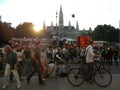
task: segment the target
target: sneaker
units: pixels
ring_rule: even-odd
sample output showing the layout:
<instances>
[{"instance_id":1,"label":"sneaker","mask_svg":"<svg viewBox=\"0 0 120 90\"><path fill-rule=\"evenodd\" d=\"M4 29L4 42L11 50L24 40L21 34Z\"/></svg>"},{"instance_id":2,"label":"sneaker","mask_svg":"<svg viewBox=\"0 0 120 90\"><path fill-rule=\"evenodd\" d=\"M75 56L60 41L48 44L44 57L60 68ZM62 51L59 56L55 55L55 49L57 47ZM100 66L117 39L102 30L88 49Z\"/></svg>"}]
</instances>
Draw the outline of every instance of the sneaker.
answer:
<instances>
[{"instance_id":1,"label":"sneaker","mask_svg":"<svg viewBox=\"0 0 120 90\"><path fill-rule=\"evenodd\" d=\"M21 85L17 85L17 89L21 88Z\"/></svg>"},{"instance_id":2,"label":"sneaker","mask_svg":"<svg viewBox=\"0 0 120 90\"><path fill-rule=\"evenodd\" d=\"M30 84L30 81L27 77L26 79L28 84Z\"/></svg>"},{"instance_id":3,"label":"sneaker","mask_svg":"<svg viewBox=\"0 0 120 90\"><path fill-rule=\"evenodd\" d=\"M2 89L5 89L7 86L8 85L3 85Z\"/></svg>"},{"instance_id":4,"label":"sneaker","mask_svg":"<svg viewBox=\"0 0 120 90\"><path fill-rule=\"evenodd\" d=\"M40 82L40 84L45 85L45 83L44 82Z\"/></svg>"},{"instance_id":5,"label":"sneaker","mask_svg":"<svg viewBox=\"0 0 120 90\"><path fill-rule=\"evenodd\" d=\"M47 79L43 78L42 80L45 81Z\"/></svg>"}]
</instances>

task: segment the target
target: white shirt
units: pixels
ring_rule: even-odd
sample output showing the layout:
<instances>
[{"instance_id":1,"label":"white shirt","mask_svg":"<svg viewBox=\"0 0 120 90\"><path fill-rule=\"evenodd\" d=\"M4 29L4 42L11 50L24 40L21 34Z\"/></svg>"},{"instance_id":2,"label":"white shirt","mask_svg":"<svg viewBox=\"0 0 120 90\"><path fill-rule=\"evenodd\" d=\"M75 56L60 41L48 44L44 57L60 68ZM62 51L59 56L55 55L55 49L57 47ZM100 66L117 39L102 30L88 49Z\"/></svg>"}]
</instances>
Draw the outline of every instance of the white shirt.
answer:
<instances>
[{"instance_id":1,"label":"white shirt","mask_svg":"<svg viewBox=\"0 0 120 90\"><path fill-rule=\"evenodd\" d=\"M23 53L21 52L15 52L17 53L18 61L22 61L22 59Z\"/></svg>"},{"instance_id":2,"label":"white shirt","mask_svg":"<svg viewBox=\"0 0 120 90\"><path fill-rule=\"evenodd\" d=\"M90 63L93 62L93 57L94 59L95 53L93 51L93 47L91 45L87 45L89 46L86 48L86 63Z\"/></svg>"}]
</instances>

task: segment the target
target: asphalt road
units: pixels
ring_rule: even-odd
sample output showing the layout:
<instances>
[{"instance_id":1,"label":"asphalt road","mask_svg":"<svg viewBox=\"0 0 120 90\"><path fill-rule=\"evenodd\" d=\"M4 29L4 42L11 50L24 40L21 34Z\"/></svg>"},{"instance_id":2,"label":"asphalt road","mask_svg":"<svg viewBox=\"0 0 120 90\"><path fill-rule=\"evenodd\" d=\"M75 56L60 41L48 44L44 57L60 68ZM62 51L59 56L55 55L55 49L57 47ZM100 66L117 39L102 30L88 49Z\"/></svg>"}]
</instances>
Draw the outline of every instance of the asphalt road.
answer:
<instances>
[{"instance_id":1,"label":"asphalt road","mask_svg":"<svg viewBox=\"0 0 120 90\"><path fill-rule=\"evenodd\" d=\"M114 65L110 66L110 69L113 77L111 85L107 87L103 88L98 86L94 83L90 84L89 82L82 83L84 84L78 87L74 87L69 84L65 76L63 79L62 77L48 78L45 80L46 85L42 85L38 83L38 79L37 76L35 76L31 79L31 83L29 85L27 82L25 78L26 78L26 76L22 77L24 78L24 81L22 81L22 87L18 90L120 90L119 88L120 86L120 65L116 66L117 65ZM5 90L16 90L16 82L14 81L15 82L10 82L9 85ZM4 77L2 75L0 78L0 90L2 90L3 81Z\"/></svg>"},{"instance_id":2,"label":"asphalt road","mask_svg":"<svg viewBox=\"0 0 120 90\"><path fill-rule=\"evenodd\" d=\"M57 77L53 78L47 78L45 82L46 84L47 85L42 85L38 83L38 78L36 76L31 79L31 83L29 84L25 81L27 80L22 81L22 87L18 90L102 90L100 89L105 90L119 90L120 84L120 75L118 74L113 74L113 79L111 85L107 87L103 88L98 86L94 83L90 84L89 82L84 82L81 86L77 87L74 87L69 84L66 78ZM9 86L4 90L16 90L16 82L13 82L9 83ZM0 78L0 90L2 90L2 86L3 78Z\"/></svg>"}]
</instances>

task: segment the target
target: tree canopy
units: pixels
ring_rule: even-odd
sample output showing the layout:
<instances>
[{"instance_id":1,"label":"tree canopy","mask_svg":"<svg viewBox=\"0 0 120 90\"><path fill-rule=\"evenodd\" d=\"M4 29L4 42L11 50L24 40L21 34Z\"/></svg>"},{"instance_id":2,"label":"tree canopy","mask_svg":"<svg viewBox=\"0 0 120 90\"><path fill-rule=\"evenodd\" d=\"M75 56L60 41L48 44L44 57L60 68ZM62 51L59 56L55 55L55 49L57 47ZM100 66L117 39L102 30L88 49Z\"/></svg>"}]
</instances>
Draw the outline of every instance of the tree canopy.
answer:
<instances>
[{"instance_id":1,"label":"tree canopy","mask_svg":"<svg viewBox=\"0 0 120 90\"><path fill-rule=\"evenodd\" d=\"M93 40L98 40L112 42L119 42L119 29L114 28L113 26L104 24L105 25L98 25L94 30L92 33L92 36Z\"/></svg>"}]
</instances>

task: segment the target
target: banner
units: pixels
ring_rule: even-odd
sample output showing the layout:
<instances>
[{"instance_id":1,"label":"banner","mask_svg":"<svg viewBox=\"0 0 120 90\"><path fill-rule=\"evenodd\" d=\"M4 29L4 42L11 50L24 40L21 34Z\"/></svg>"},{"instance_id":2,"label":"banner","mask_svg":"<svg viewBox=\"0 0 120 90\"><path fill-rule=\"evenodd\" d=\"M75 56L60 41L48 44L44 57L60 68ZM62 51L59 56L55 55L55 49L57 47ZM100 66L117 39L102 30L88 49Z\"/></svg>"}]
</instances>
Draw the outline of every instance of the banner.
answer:
<instances>
[{"instance_id":1,"label":"banner","mask_svg":"<svg viewBox=\"0 0 120 90\"><path fill-rule=\"evenodd\" d=\"M87 42L91 40L91 37L89 36L79 36L78 39L78 45L81 47L87 47Z\"/></svg>"}]
</instances>

